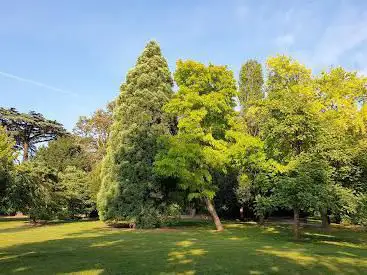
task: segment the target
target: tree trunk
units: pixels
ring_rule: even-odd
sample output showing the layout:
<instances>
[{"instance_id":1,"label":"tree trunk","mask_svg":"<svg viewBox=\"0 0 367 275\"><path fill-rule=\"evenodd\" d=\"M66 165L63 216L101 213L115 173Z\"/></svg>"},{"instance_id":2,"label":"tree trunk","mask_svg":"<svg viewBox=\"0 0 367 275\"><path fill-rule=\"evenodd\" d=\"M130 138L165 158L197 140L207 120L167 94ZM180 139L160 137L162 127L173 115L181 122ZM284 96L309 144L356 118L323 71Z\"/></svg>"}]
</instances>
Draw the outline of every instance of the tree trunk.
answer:
<instances>
[{"instance_id":1,"label":"tree trunk","mask_svg":"<svg viewBox=\"0 0 367 275\"><path fill-rule=\"evenodd\" d=\"M224 229L219 218L215 209L213 203L210 199L206 198L205 199L206 205L209 212L212 217L213 220L216 226L217 231L223 231Z\"/></svg>"},{"instance_id":2,"label":"tree trunk","mask_svg":"<svg viewBox=\"0 0 367 275\"><path fill-rule=\"evenodd\" d=\"M194 218L196 215L196 208L191 208L190 213L191 218Z\"/></svg>"},{"instance_id":3,"label":"tree trunk","mask_svg":"<svg viewBox=\"0 0 367 275\"><path fill-rule=\"evenodd\" d=\"M29 156L29 146L28 142L24 142L23 147L23 162L28 160Z\"/></svg>"},{"instance_id":4,"label":"tree trunk","mask_svg":"<svg viewBox=\"0 0 367 275\"><path fill-rule=\"evenodd\" d=\"M328 228L329 230L329 219L327 213L327 209L325 208L321 208L320 211L322 222L322 228L327 230Z\"/></svg>"},{"instance_id":5,"label":"tree trunk","mask_svg":"<svg viewBox=\"0 0 367 275\"><path fill-rule=\"evenodd\" d=\"M265 218L263 214L260 214L259 219L259 223L260 225L264 225L265 223Z\"/></svg>"},{"instance_id":6,"label":"tree trunk","mask_svg":"<svg viewBox=\"0 0 367 275\"><path fill-rule=\"evenodd\" d=\"M293 227L294 237L297 241L299 239L300 235L300 225L299 214L299 210L296 208L294 208L294 222Z\"/></svg>"},{"instance_id":7,"label":"tree trunk","mask_svg":"<svg viewBox=\"0 0 367 275\"><path fill-rule=\"evenodd\" d=\"M30 218L33 224L36 224L37 222L36 217L32 215L30 215Z\"/></svg>"}]
</instances>

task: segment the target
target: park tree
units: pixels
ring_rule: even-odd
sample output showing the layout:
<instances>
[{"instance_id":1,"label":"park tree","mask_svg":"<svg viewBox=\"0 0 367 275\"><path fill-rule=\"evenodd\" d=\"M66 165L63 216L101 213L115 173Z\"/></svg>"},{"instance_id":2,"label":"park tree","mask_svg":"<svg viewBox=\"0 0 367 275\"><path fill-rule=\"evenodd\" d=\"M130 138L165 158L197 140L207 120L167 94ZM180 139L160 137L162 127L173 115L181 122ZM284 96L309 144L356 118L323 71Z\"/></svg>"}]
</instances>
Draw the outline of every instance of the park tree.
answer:
<instances>
[{"instance_id":1,"label":"park tree","mask_svg":"<svg viewBox=\"0 0 367 275\"><path fill-rule=\"evenodd\" d=\"M28 215L33 222L37 222L39 220L49 220L55 218L57 218L64 204L61 187L58 184L58 178L56 170L51 169L44 163L33 161L29 161L18 165L12 175L12 181L7 191L7 205L11 211L19 211Z\"/></svg>"},{"instance_id":2,"label":"park tree","mask_svg":"<svg viewBox=\"0 0 367 275\"><path fill-rule=\"evenodd\" d=\"M322 208L327 204L329 207L333 201L333 196L334 186L331 177L332 170L328 163L324 161L316 159L307 155L302 155L287 165L287 170L278 176L275 180L275 184L272 191L271 198L273 205L293 210L294 214L294 222L293 226L294 236L297 240L300 236L300 218L299 220L300 211L309 211Z\"/></svg>"},{"instance_id":3,"label":"park tree","mask_svg":"<svg viewBox=\"0 0 367 275\"><path fill-rule=\"evenodd\" d=\"M115 102L113 101L108 103L105 109L98 109L89 117L85 116L81 116L75 126L73 130L74 134L79 137L79 141L80 145L84 147L85 151L91 152L90 156L93 162L99 162L103 158L106 153L107 143L109 137L110 129L112 122L112 117L113 109Z\"/></svg>"},{"instance_id":4,"label":"park tree","mask_svg":"<svg viewBox=\"0 0 367 275\"><path fill-rule=\"evenodd\" d=\"M246 126L237 122L230 132L226 135L230 138L231 142L227 152L228 166L236 172L237 178L237 185L234 190L236 195L236 199L240 206L240 217L242 218L246 216L245 209L252 209L259 218L261 224L264 222L264 218L267 213L271 211L271 207L265 207L264 203L260 205L255 202L259 200L264 201L269 189L271 189L271 184L269 178L278 171L278 163L270 159L268 159L264 149L264 142L258 137L252 135L246 131ZM257 207L253 209L254 203ZM241 121L240 117L236 118Z\"/></svg>"},{"instance_id":5,"label":"park tree","mask_svg":"<svg viewBox=\"0 0 367 275\"><path fill-rule=\"evenodd\" d=\"M8 109L0 108L0 124L12 135L16 142L16 148L23 151L23 161L28 160L30 154L33 155L36 150L36 145L42 143L50 141L55 139L59 136L66 134L66 131L60 123L45 118L42 114L32 111L28 113L21 113L13 108Z\"/></svg>"},{"instance_id":6,"label":"park tree","mask_svg":"<svg viewBox=\"0 0 367 275\"><path fill-rule=\"evenodd\" d=\"M265 100L259 103L259 107L261 116L260 135L264 142L264 148L268 158L274 160L279 163L279 175L287 175L288 166L292 163L298 163L300 158L303 154L307 153L316 145L318 137L320 133L320 115L322 106L317 99L310 71L302 65L288 57L282 56L278 56L269 59L267 62L268 70L268 77L266 85L267 92L267 96ZM289 180L286 176L287 180L283 180L284 186L296 186L286 190L303 190L302 181L297 178ZM298 236L299 214L301 206L293 204L295 231L295 235ZM287 192L279 192L286 196ZM311 185L315 181L309 181Z\"/></svg>"},{"instance_id":7,"label":"park tree","mask_svg":"<svg viewBox=\"0 0 367 275\"><path fill-rule=\"evenodd\" d=\"M14 163L16 156L14 149L15 142L8 135L4 128L0 125L0 199L0 211L4 210L4 202L6 194L7 187L8 187L11 180L10 172L13 170Z\"/></svg>"},{"instance_id":8,"label":"park tree","mask_svg":"<svg viewBox=\"0 0 367 275\"><path fill-rule=\"evenodd\" d=\"M316 144L320 126L319 118L322 106L316 98L311 75L311 71L291 58L283 56L270 58L267 62L268 68L267 97L263 102L259 103L261 111L261 124L260 135L264 142L264 146L268 156L284 164L286 164L301 153L306 152Z\"/></svg>"},{"instance_id":9,"label":"park tree","mask_svg":"<svg viewBox=\"0 0 367 275\"><path fill-rule=\"evenodd\" d=\"M235 115L234 108L235 104L234 99L236 95L236 87L233 73L225 66L206 65L193 61L180 61L176 65L175 80L179 88L175 97L163 107L167 114L178 118L178 130L176 135L167 135L161 139L165 147L157 157L155 164L156 171L162 175L177 178L181 188L188 191L190 199L199 199L203 200L216 226L217 230L222 231L223 227L212 202L218 188L213 183L213 172L223 170L226 162L226 151L228 147L226 136L231 127Z\"/></svg>"},{"instance_id":10,"label":"park tree","mask_svg":"<svg viewBox=\"0 0 367 275\"><path fill-rule=\"evenodd\" d=\"M161 52L158 42L151 41L146 46L143 52L138 59L134 68L128 72L125 83L121 85L120 94L115 104L113 112L113 121L107 145L107 152L103 161L101 175L102 183L98 198L98 208L101 219L105 221L123 220L128 221L135 221L139 227L148 227L157 226L159 213L157 206L162 198L160 190L160 184L153 170L153 162L158 149L157 142L158 137L168 132L169 128L168 118L162 113L162 106L169 101L172 95L172 89L173 83L167 63Z\"/></svg>"},{"instance_id":11,"label":"park tree","mask_svg":"<svg viewBox=\"0 0 367 275\"><path fill-rule=\"evenodd\" d=\"M70 135L68 136L60 137L57 139L49 142L47 146L40 147L35 158L38 161L45 163L50 167L54 169L58 172L62 172L69 166L73 166L84 171L91 171L93 163L90 160L89 156L93 152L86 152L84 148L80 145L77 137Z\"/></svg>"},{"instance_id":12,"label":"park tree","mask_svg":"<svg viewBox=\"0 0 367 275\"><path fill-rule=\"evenodd\" d=\"M61 191L66 203L66 207L63 214L70 218L74 219L83 215L85 216L95 209L95 203L92 197L92 188L90 188L88 174L84 171L74 166L68 166L58 175L60 183L59 183Z\"/></svg>"},{"instance_id":13,"label":"park tree","mask_svg":"<svg viewBox=\"0 0 367 275\"><path fill-rule=\"evenodd\" d=\"M260 99L264 98L264 94L263 87L264 82L262 68L261 64L257 60L250 59L242 65L239 76L239 91L238 95L242 109L247 109L255 102Z\"/></svg>"},{"instance_id":14,"label":"park tree","mask_svg":"<svg viewBox=\"0 0 367 275\"><path fill-rule=\"evenodd\" d=\"M363 140L365 139L366 127L363 116L363 106L367 93L367 78L357 75L357 72L348 72L341 67L337 67L321 73L315 80L316 94L321 104L322 108L320 114L321 127L317 143L313 150L317 152L321 158L329 163L334 169L333 176L333 180L340 185L340 188L347 188L346 192L351 189L358 193L361 192L360 186L365 182L363 162L360 162L364 156L363 152ZM328 222L327 213L332 209L324 208L320 210L324 228L328 227ZM354 200L343 200L347 203Z\"/></svg>"}]
</instances>

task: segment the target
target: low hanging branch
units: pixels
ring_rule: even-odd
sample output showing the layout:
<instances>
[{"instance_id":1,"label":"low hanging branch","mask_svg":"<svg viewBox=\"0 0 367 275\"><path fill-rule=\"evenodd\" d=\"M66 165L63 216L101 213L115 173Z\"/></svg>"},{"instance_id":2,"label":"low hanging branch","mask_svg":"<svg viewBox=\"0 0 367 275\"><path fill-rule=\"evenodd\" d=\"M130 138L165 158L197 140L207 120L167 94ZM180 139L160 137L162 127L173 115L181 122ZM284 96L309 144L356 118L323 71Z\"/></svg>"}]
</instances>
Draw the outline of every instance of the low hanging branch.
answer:
<instances>
[{"instance_id":1,"label":"low hanging branch","mask_svg":"<svg viewBox=\"0 0 367 275\"><path fill-rule=\"evenodd\" d=\"M65 135L66 131L62 125L56 121L46 119L42 114L32 111L28 113L20 113L14 108L4 109L6 108L0 108L0 124L6 128L14 138L16 142L16 149L23 151L23 161L27 161L30 155L34 154L36 148L36 144L53 140L60 136Z\"/></svg>"}]
</instances>

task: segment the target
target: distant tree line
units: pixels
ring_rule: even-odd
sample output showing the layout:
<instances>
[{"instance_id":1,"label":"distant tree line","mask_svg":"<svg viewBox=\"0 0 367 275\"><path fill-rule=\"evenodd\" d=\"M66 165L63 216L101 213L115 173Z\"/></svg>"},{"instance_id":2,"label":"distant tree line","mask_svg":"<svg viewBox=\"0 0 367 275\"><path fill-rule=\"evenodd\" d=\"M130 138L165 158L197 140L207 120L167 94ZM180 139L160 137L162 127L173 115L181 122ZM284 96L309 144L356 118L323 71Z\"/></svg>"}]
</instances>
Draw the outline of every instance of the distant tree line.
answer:
<instances>
[{"instance_id":1,"label":"distant tree line","mask_svg":"<svg viewBox=\"0 0 367 275\"><path fill-rule=\"evenodd\" d=\"M90 117L81 117L72 133L67 133L60 123L47 119L35 112L24 114L12 109L0 108L0 176L1 208L3 212L23 211L35 221L45 219L73 219L98 213L100 218L110 224L123 222L143 228L157 227L182 213L195 209L209 213L219 231L223 229L220 217L237 218L253 217L261 223L271 214L292 211L294 220L294 234L297 239L300 234L300 215L319 216L325 229L331 221L367 225L367 78L337 66L314 76L309 69L292 58L281 55L267 59L265 70L255 59L243 63L237 82L232 71L227 66L207 65L191 60L179 60L172 75L157 43L153 41L148 43L121 87L119 96L103 110L98 110ZM17 164L20 152L23 157L22 163ZM176 83L177 91L172 88Z\"/></svg>"}]
</instances>

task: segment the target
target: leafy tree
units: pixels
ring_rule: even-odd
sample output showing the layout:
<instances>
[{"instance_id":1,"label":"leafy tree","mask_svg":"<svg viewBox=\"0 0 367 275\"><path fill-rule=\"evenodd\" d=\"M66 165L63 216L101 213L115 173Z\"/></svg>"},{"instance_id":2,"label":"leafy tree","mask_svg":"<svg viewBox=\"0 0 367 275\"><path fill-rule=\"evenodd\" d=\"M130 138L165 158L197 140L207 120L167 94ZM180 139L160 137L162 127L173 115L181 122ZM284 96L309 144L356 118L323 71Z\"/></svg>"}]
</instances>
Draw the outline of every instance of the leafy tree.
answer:
<instances>
[{"instance_id":1,"label":"leafy tree","mask_svg":"<svg viewBox=\"0 0 367 275\"><path fill-rule=\"evenodd\" d=\"M321 128L317 143L313 150L319 153L320 157L326 161L334 168L333 179L342 187L355 190L361 192L358 186L364 185L364 181L363 171L366 171L359 161L363 150L360 146L364 143L359 142L364 138L366 128L363 118L363 109L361 105L367 94L367 78L356 75L356 72L347 72L342 67L338 67L326 72L322 72L320 76L316 78L315 83L317 94L317 98L323 106L320 113ZM327 215L328 209L320 209L324 228L328 226L327 220ZM348 199L343 201L347 203Z\"/></svg>"},{"instance_id":2,"label":"leafy tree","mask_svg":"<svg viewBox=\"0 0 367 275\"><path fill-rule=\"evenodd\" d=\"M5 197L5 193L10 181L10 173L13 168L13 164L16 156L14 149L13 150L14 145L14 141L9 137L4 128L0 126L0 199L0 210L6 210L2 208Z\"/></svg>"},{"instance_id":3,"label":"leafy tree","mask_svg":"<svg viewBox=\"0 0 367 275\"><path fill-rule=\"evenodd\" d=\"M268 69L267 92L268 96L264 101L258 103L261 115L260 132L260 136L264 141L264 146L268 159L273 159L279 162L278 170L282 175L286 170L293 171L288 167L293 163L298 163L300 156L308 153L317 143L321 128L320 116L322 105L317 99L310 71L302 65L298 63L290 58L283 56L278 56L267 60ZM257 206L260 210L267 208L260 207L264 201L266 206L286 205L293 207L295 223L295 236L298 237L299 215L299 211L308 207L315 201L310 189L313 185L312 177L305 174L304 170L300 171L296 171L297 176L290 176L281 177L282 181L278 185L284 187L278 194L277 200L273 200L274 205L270 203L265 199L256 198L261 203ZM300 196L307 195L307 199L301 202L298 198L289 196L292 192L296 195L300 192ZM309 185L302 186L302 180L308 180ZM300 205L290 204L295 198ZM282 194L284 201L279 200ZM288 196L293 199L288 201Z\"/></svg>"},{"instance_id":4,"label":"leafy tree","mask_svg":"<svg viewBox=\"0 0 367 275\"><path fill-rule=\"evenodd\" d=\"M97 199L98 193L100 189L102 180L101 177L102 162L98 162L93 166L91 171L87 174L88 185L88 189L90 192L91 199L94 204L96 205L97 203Z\"/></svg>"},{"instance_id":5,"label":"leafy tree","mask_svg":"<svg viewBox=\"0 0 367 275\"><path fill-rule=\"evenodd\" d=\"M16 169L13 173L12 182L8 189L7 204L12 211L20 211L25 214L29 214L30 218L34 223L38 220L47 220L57 218L63 206L63 201L56 171L49 168L43 163L32 161L16 166Z\"/></svg>"},{"instance_id":6,"label":"leafy tree","mask_svg":"<svg viewBox=\"0 0 367 275\"><path fill-rule=\"evenodd\" d=\"M46 119L42 114L32 111L27 114L25 113L20 113L13 108L8 109L0 108L0 124L5 127L7 131L11 133L16 142L16 148L23 150L23 162L29 159L29 153L34 154L36 150L36 145L45 142L56 139L59 135L64 135L66 132L62 125L58 122Z\"/></svg>"},{"instance_id":7,"label":"leafy tree","mask_svg":"<svg viewBox=\"0 0 367 275\"><path fill-rule=\"evenodd\" d=\"M85 171L91 171L92 162L91 164L88 157L89 154L82 147L78 142L77 138L73 136L65 136L50 142L47 147L41 147L38 152L35 158L38 161L44 162L50 167L54 169L59 172L63 171L69 166L74 166Z\"/></svg>"},{"instance_id":8,"label":"leafy tree","mask_svg":"<svg viewBox=\"0 0 367 275\"><path fill-rule=\"evenodd\" d=\"M66 201L67 208L65 212L66 215L71 218L75 218L81 215L86 215L90 213L95 207L94 203L92 199L92 191L89 184L88 176L86 172L73 166L68 166L63 172L59 173L60 187L62 189L63 195Z\"/></svg>"},{"instance_id":9,"label":"leafy tree","mask_svg":"<svg viewBox=\"0 0 367 275\"><path fill-rule=\"evenodd\" d=\"M241 119L240 123L246 126L245 133L248 133L254 136L259 136L259 122L258 105L265 97L265 91L262 67L258 61L250 59L242 65L239 76L239 84L238 95L241 107L241 111L240 113Z\"/></svg>"},{"instance_id":10,"label":"leafy tree","mask_svg":"<svg viewBox=\"0 0 367 275\"><path fill-rule=\"evenodd\" d=\"M189 199L203 199L210 214L215 222L217 230L224 230L213 204L213 199L218 188L212 182L214 172L223 170L226 159L226 152L228 145L226 135L233 121L236 91L235 81L232 72L225 66L204 65L194 61L178 61L175 76L175 80L179 88L176 95L164 108L168 115L178 117L178 131L176 135L166 136L164 140L165 148L158 156L155 165L158 174L178 178L181 188L189 191Z\"/></svg>"},{"instance_id":11,"label":"leafy tree","mask_svg":"<svg viewBox=\"0 0 367 275\"><path fill-rule=\"evenodd\" d=\"M148 43L133 69L129 71L125 83L121 86L120 93L115 105L113 113L113 121L107 147L107 154L103 162L101 174L102 183L98 198L98 208L101 219L105 221L122 220L133 220L141 227L149 227L158 225L158 214L157 205L162 198L160 190L160 184L152 170L153 161L157 151L157 137L169 132L168 120L162 113L162 107L171 97L173 84L167 63L161 53L160 46L156 42L152 41Z\"/></svg>"},{"instance_id":12,"label":"leafy tree","mask_svg":"<svg viewBox=\"0 0 367 275\"><path fill-rule=\"evenodd\" d=\"M269 156L285 164L297 156L313 147L316 143L320 126L319 115L321 109L321 105L316 99L311 76L311 72L303 66L290 58L283 56L268 59L268 70L269 75L267 85L267 89L268 97L260 104L262 119L260 136L264 139L265 144L265 148Z\"/></svg>"},{"instance_id":13,"label":"leafy tree","mask_svg":"<svg viewBox=\"0 0 367 275\"><path fill-rule=\"evenodd\" d=\"M263 87L264 82L263 77L261 64L254 60L249 60L242 65L239 76L239 97L240 103L243 109L247 109L256 101L260 99L264 98Z\"/></svg>"},{"instance_id":14,"label":"leafy tree","mask_svg":"<svg viewBox=\"0 0 367 275\"><path fill-rule=\"evenodd\" d=\"M93 162L97 162L101 160L104 156L106 152L107 143L109 136L110 128L112 124L112 115L113 109L115 102L110 102L105 109L97 109L91 117L81 116L78 121L73 131L80 139L79 143L84 147L86 151L91 152L90 157L93 157Z\"/></svg>"},{"instance_id":15,"label":"leafy tree","mask_svg":"<svg viewBox=\"0 0 367 275\"><path fill-rule=\"evenodd\" d=\"M274 170L273 164L268 160L264 150L264 144L259 137L254 137L246 131L246 124L245 126L241 123L242 119L238 116L238 121L227 134L231 141L231 143L227 152L228 155L229 165L237 174L237 185L235 189L236 197L238 202L241 206L239 215L244 216L245 208L251 209L257 195L262 194L266 186L263 182L258 185L256 179L261 173L266 173ZM266 211L259 213L260 220L262 221Z\"/></svg>"},{"instance_id":16,"label":"leafy tree","mask_svg":"<svg viewBox=\"0 0 367 275\"><path fill-rule=\"evenodd\" d=\"M288 165L288 171L281 176L277 177L275 187L271 196L275 205L285 207L293 210L294 214L294 235L297 240L300 234L299 229L299 215L300 211L308 211L312 209L319 209L321 204L327 202L331 202L333 187L331 179L331 170L327 163L325 162L302 156Z\"/></svg>"}]
</instances>

